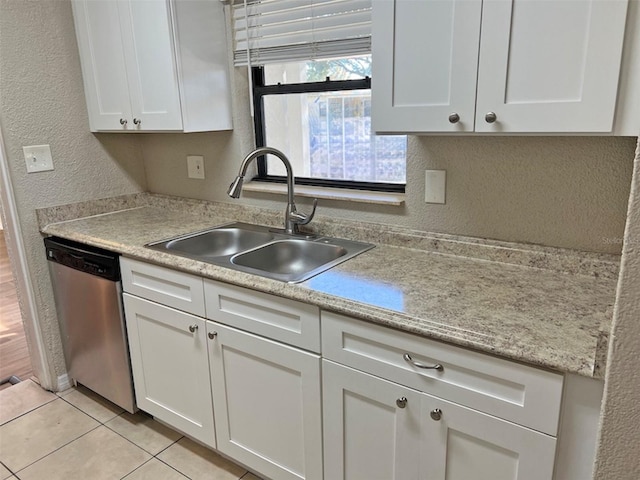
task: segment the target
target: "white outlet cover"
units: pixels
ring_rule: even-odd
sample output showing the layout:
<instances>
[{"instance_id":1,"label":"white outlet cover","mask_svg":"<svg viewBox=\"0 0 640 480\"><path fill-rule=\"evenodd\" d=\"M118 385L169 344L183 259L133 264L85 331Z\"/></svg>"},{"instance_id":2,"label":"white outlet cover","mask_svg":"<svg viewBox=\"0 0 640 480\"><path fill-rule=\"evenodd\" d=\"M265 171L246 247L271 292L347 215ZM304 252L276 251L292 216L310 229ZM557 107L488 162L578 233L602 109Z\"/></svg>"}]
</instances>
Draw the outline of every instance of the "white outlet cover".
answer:
<instances>
[{"instance_id":1,"label":"white outlet cover","mask_svg":"<svg viewBox=\"0 0 640 480\"><path fill-rule=\"evenodd\" d=\"M188 177L196 179L204 179L205 177L203 156L189 155L187 159Z\"/></svg>"},{"instance_id":2,"label":"white outlet cover","mask_svg":"<svg viewBox=\"0 0 640 480\"><path fill-rule=\"evenodd\" d=\"M27 173L32 173L37 172L54 170L51 152L49 145L37 145L33 146L24 146L23 151L26 165Z\"/></svg>"},{"instance_id":3,"label":"white outlet cover","mask_svg":"<svg viewBox=\"0 0 640 480\"><path fill-rule=\"evenodd\" d=\"M445 204L446 176L446 170L425 170L425 203Z\"/></svg>"}]
</instances>

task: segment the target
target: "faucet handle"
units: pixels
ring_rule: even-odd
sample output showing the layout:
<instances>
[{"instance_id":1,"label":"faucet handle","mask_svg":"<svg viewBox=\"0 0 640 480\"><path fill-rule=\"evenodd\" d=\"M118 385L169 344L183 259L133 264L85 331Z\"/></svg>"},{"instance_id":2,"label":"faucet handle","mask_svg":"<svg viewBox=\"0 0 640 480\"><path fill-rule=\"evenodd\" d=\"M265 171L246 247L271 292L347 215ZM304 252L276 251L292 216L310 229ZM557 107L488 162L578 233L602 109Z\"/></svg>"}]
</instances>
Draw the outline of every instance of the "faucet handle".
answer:
<instances>
[{"instance_id":1,"label":"faucet handle","mask_svg":"<svg viewBox=\"0 0 640 480\"><path fill-rule=\"evenodd\" d=\"M318 200L317 198L314 198L313 203L312 210L310 214L308 215L298 212L294 209L291 213L290 218L295 224L300 225L305 225L311 222L315 214L317 206Z\"/></svg>"}]
</instances>

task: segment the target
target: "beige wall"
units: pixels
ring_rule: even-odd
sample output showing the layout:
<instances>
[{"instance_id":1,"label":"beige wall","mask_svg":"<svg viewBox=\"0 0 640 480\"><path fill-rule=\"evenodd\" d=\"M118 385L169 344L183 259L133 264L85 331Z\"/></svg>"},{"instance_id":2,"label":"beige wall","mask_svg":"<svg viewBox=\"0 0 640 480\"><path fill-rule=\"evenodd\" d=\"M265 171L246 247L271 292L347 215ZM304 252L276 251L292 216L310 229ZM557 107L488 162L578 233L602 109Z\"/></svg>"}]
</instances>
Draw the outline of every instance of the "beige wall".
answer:
<instances>
[{"instance_id":1,"label":"beige wall","mask_svg":"<svg viewBox=\"0 0 640 480\"><path fill-rule=\"evenodd\" d=\"M421 230L490 238L610 253L620 253L636 139L627 137L509 137L411 136L409 140L407 175L407 201L403 208L320 200L318 213L388 224L395 224ZM236 69L234 73L234 132L191 134L147 134L143 140L143 151L148 188L153 192L209 200L229 202L226 189L235 176L241 160L254 146L251 120L249 116L246 69ZM424 169L447 169L447 205L428 205L424 203ZM283 209L283 196L245 192L240 202ZM187 154L205 155L206 180L187 179L186 158ZM300 199L299 204L308 206L309 200Z\"/></svg>"},{"instance_id":2,"label":"beige wall","mask_svg":"<svg viewBox=\"0 0 640 480\"><path fill-rule=\"evenodd\" d=\"M595 478L599 480L635 480L640 478L640 138L636 154L633 185L630 199L622 260L607 367L598 454L596 459Z\"/></svg>"},{"instance_id":3,"label":"beige wall","mask_svg":"<svg viewBox=\"0 0 640 480\"><path fill-rule=\"evenodd\" d=\"M65 372L54 305L42 241L38 231L35 215L35 208L142 191L146 188L143 165L138 139L133 136L103 135L97 136L89 133L87 116L70 3L66 1L0 0L0 120L22 233L28 257L28 268L34 287L40 326L55 377ZM27 174L21 146L50 144L55 171Z\"/></svg>"}]
</instances>

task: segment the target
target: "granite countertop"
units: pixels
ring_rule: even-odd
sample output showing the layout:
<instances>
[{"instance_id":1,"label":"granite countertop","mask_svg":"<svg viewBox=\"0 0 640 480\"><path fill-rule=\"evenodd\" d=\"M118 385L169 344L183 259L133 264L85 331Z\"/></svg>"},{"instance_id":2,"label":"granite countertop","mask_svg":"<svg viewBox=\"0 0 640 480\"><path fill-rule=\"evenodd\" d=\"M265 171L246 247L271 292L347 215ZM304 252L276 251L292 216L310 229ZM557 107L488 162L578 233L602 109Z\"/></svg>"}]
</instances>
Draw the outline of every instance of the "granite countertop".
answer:
<instances>
[{"instance_id":1,"label":"granite countertop","mask_svg":"<svg viewBox=\"0 0 640 480\"><path fill-rule=\"evenodd\" d=\"M376 244L375 248L302 283L289 284L145 248L148 243L234 221L273 225L281 224L281 213L225 204L219 204L147 194L129 196L38 210L38 217L42 233L71 239L115 251L127 256L226 282L317 305L321 308L458 345L558 371L599 378L603 376L616 287L618 257L548 248L417 232L391 227L318 218L315 226L322 234L367 241Z\"/></svg>"}]
</instances>

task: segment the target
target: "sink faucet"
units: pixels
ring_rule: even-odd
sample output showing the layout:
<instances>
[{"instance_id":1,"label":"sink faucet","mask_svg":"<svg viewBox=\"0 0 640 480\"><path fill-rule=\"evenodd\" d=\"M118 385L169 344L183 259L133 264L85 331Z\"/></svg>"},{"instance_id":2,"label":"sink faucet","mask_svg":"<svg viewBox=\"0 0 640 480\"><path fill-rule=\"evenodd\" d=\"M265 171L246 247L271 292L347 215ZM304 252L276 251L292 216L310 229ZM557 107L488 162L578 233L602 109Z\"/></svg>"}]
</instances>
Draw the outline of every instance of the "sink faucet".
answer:
<instances>
[{"instance_id":1,"label":"sink faucet","mask_svg":"<svg viewBox=\"0 0 640 480\"><path fill-rule=\"evenodd\" d=\"M271 154L277 157L282 161L286 168L287 188L287 206L285 212L285 226L284 230L286 234L293 235L300 234L299 229L299 225L306 225L311 221L315 214L318 199L314 199L312 212L308 215L298 212L294 202L294 179L292 167L290 162L284 153L274 148L268 147L260 147L248 154L241 163L238 175L229 187L228 194L231 198L239 198L241 193L244 179L249 163L254 159L262 155Z\"/></svg>"}]
</instances>

